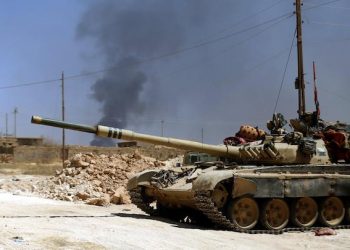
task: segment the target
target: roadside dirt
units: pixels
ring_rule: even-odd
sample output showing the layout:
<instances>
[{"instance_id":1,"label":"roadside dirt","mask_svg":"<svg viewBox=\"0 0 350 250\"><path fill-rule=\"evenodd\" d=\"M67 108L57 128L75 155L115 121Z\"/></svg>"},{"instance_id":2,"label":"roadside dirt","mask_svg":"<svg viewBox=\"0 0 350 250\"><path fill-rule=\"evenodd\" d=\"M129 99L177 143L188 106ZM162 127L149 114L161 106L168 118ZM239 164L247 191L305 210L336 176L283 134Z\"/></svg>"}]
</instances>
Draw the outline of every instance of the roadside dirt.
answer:
<instances>
[{"instance_id":1,"label":"roadside dirt","mask_svg":"<svg viewBox=\"0 0 350 250\"><path fill-rule=\"evenodd\" d=\"M158 218L151 218L132 205L111 205L107 207L100 207L28 196L16 195L5 192L0 192L0 248L7 249L270 249L348 249L350 238L350 230L337 230L337 235L318 237L312 232L296 233L286 233L282 235L252 235L195 227Z\"/></svg>"}]
</instances>

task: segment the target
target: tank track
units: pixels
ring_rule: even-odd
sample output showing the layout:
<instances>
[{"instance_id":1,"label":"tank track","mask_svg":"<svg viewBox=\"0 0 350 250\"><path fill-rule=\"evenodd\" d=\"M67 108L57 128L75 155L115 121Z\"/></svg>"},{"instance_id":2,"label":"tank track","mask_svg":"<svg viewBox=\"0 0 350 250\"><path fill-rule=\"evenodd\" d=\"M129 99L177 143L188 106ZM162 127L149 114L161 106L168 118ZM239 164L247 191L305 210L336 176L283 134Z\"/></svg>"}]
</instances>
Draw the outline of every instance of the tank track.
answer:
<instances>
[{"instance_id":1,"label":"tank track","mask_svg":"<svg viewBox=\"0 0 350 250\"><path fill-rule=\"evenodd\" d=\"M243 233L258 234L263 234L261 233L270 234L280 234L284 232L281 230L243 230L239 228L238 228L218 210L211 198L211 193L208 191L202 191L200 192L196 192L194 198L196 203L196 207L204 214L206 215L209 220L213 223L215 227L220 229L234 231Z\"/></svg>"},{"instance_id":2,"label":"tank track","mask_svg":"<svg viewBox=\"0 0 350 250\"><path fill-rule=\"evenodd\" d=\"M277 235L286 232L299 232L310 231L317 230L323 227L314 227L304 228L294 227L286 228L279 230L259 230L254 229L250 230L243 230L237 227L219 211L212 200L210 191L201 191L195 193L195 197L194 197L196 204L197 209L207 216L208 219L213 223L215 227L220 229L233 231L242 233L255 234L273 234ZM350 225L340 225L333 227L328 227L334 229L350 229Z\"/></svg>"},{"instance_id":3,"label":"tank track","mask_svg":"<svg viewBox=\"0 0 350 250\"><path fill-rule=\"evenodd\" d=\"M157 208L155 208L146 200L145 199L143 195L143 191L141 187L128 191L131 198L132 203L145 213L151 216L155 216L164 218L169 219L175 221L180 221L182 217L181 218L181 213L175 213L179 211L178 210L174 210L169 213L169 209L163 209L157 205Z\"/></svg>"},{"instance_id":4,"label":"tank track","mask_svg":"<svg viewBox=\"0 0 350 250\"><path fill-rule=\"evenodd\" d=\"M216 228L223 230L233 231L241 233L256 234L270 234L277 235L282 234L286 232L299 232L310 231L317 230L323 227L311 227L307 228L293 227L286 228L279 230L270 230L258 229L244 230L237 227L228 219L222 213L215 205L211 198L211 191L201 191L195 193L194 199L197 209L206 216L209 220L214 226ZM132 203L138 207L142 211L151 216L162 216L157 209L153 208L150 203L145 200L142 193L142 187L137 188L129 191ZM333 227L327 227L334 229L350 229L350 225L340 225Z\"/></svg>"},{"instance_id":5,"label":"tank track","mask_svg":"<svg viewBox=\"0 0 350 250\"><path fill-rule=\"evenodd\" d=\"M140 187L134 189L129 191L129 194L131 198L132 203L138 207L141 210L147 214L151 215L152 216L159 216L158 211L151 206L150 207L150 203L145 200L142 193L142 188Z\"/></svg>"}]
</instances>

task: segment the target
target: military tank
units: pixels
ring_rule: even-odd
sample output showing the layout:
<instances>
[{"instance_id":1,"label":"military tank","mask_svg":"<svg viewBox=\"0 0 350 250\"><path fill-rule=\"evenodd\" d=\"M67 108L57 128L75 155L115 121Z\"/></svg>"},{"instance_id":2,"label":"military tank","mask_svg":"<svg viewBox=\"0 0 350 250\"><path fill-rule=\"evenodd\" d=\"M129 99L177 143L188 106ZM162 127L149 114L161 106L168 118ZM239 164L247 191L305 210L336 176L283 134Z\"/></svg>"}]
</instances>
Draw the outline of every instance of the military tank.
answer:
<instances>
[{"instance_id":1,"label":"military tank","mask_svg":"<svg viewBox=\"0 0 350 250\"><path fill-rule=\"evenodd\" d=\"M219 161L199 162L191 166L183 166L166 169L147 170L137 174L130 179L127 186L133 203L148 214L167 217L176 220L210 224L218 228L250 233L278 233L289 231L311 229L320 226L336 228L350 228L350 126L342 123L327 123L320 119L318 110L310 113L305 111L304 79L302 55L300 0L296 0L298 51L298 76L295 82L299 98L298 118L290 121L294 131L287 133L284 128L286 122L281 114L274 114L272 119L268 124L269 133L253 127L243 126L236 135L225 139L223 145L214 145L173 138L168 138L138 133L128 130L108 127L100 125L90 126L75 124L33 116L31 121L34 123L92 133L98 136L133 141L138 141L204 153L218 157Z\"/></svg>"},{"instance_id":2,"label":"military tank","mask_svg":"<svg viewBox=\"0 0 350 250\"><path fill-rule=\"evenodd\" d=\"M348 227L350 220L350 148L349 141L339 147L338 137L349 139L350 126L341 124L334 124L320 130L311 137L304 137L302 133L295 131L284 134L266 134L259 140L239 144L231 143L220 145L213 145L178 139L161 137L137 133L129 130L100 126L89 126L69 123L32 116L33 123L93 133L99 136L126 140L137 141L201 152L220 157L223 161L205 162L198 162L192 166L175 167L167 170L147 170L137 174L130 179L127 186L134 204L148 214L164 216L177 220L183 220L187 217L194 221L207 219L216 227L243 232L262 232L277 233L290 230L310 228L318 221L319 225L331 227ZM286 228L291 223L296 227ZM336 153L342 151L341 155Z\"/></svg>"}]
</instances>

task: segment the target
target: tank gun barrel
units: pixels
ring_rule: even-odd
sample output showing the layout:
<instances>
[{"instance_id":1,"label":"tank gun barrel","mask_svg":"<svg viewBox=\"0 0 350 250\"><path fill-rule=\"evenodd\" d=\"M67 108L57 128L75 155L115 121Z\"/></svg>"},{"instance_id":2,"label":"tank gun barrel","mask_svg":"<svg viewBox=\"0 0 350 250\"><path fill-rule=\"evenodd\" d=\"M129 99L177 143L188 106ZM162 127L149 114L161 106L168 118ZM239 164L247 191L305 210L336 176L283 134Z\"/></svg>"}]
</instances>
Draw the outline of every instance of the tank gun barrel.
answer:
<instances>
[{"instance_id":1,"label":"tank gun barrel","mask_svg":"<svg viewBox=\"0 0 350 250\"><path fill-rule=\"evenodd\" d=\"M83 132L96 134L97 130L97 127L95 126L91 126L79 124L70 123L57 120L49 119L45 119L39 116L32 116L31 121L34 124L38 124L55 127L73 130L79 131Z\"/></svg>"},{"instance_id":2,"label":"tank gun barrel","mask_svg":"<svg viewBox=\"0 0 350 250\"><path fill-rule=\"evenodd\" d=\"M97 136L117 139L137 141L159 145L188 150L201 152L219 156L235 157L239 157L239 152L238 148L232 147L228 147L224 145L217 145L205 144L198 142L186 140L150 135L138 133L129 130L109 127L100 125L94 126L85 125L70 123L65 122L56 120L43 118L38 116L32 116L31 123L61 128L79 131L96 134Z\"/></svg>"}]
</instances>

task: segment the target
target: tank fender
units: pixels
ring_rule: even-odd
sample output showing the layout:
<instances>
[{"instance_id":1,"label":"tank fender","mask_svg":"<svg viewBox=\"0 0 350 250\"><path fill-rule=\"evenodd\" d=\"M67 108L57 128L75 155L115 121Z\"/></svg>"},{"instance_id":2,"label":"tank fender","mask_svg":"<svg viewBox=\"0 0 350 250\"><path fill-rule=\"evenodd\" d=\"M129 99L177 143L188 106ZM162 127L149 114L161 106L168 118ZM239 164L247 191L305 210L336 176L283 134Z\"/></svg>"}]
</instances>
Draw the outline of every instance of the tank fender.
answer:
<instances>
[{"instance_id":1,"label":"tank fender","mask_svg":"<svg viewBox=\"0 0 350 250\"><path fill-rule=\"evenodd\" d=\"M226 179L234 178L233 177L233 175L232 170L221 170L223 171L218 171L203 173L198 176L198 178L193 181L192 186L193 191L209 191L213 190L218 183Z\"/></svg>"},{"instance_id":2,"label":"tank fender","mask_svg":"<svg viewBox=\"0 0 350 250\"><path fill-rule=\"evenodd\" d=\"M127 184L127 190L131 190L135 188L140 185L146 185L150 184L150 180L152 176L156 174L159 171L153 170L146 170L141 172L140 172L130 178Z\"/></svg>"},{"instance_id":3,"label":"tank fender","mask_svg":"<svg viewBox=\"0 0 350 250\"><path fill-rule=\"evenodd\" d=\"M255 182L251 180L245 178L237 177L235 175L234 180L232 193L232 197L235 198L245 195L250 194L248 195L253 195L255 194L257 190L257 186Z\"/></svg>"}]
</instances>

